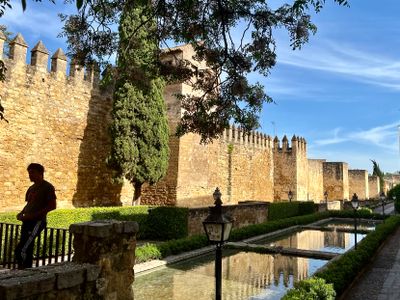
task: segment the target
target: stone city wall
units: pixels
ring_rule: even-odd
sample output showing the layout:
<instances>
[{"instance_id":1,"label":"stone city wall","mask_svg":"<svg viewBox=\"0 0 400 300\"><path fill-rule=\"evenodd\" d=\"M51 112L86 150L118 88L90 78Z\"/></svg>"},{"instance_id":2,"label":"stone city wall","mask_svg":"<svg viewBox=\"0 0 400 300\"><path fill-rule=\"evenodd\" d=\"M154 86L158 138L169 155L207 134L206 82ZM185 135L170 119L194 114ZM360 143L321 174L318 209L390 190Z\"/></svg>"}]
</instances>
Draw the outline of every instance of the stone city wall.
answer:
<instances>
[{"instance_id":1,"label":"stone city wall","mask_svg":"<svg viewBox=\"0 0 400 300\"><path fill-rule=\"evenodd\" d=\"M282 139L282 147L277 137L275 137L273 151L274 175L274 200L277 201L288 200L288 191L292 191L293 195L293 200L307 200L308 178L308 166L306 144L306 139L293 136L291 143L291 147L289 147L289 142L286 136Z\"/></svg>"},{"instance_id":2,"label":"stone city wall","mask_svg":"<svg viewBox=\"0 0 400 300\"><path fill-rule=\"evenodd\" d=\"M130 199L133 192L127 184L125 188L110 182L110 171L106 168L105 161L109 151L110 140L107 128L110 121L110 114L112 99L110 92L101 92L97 86L98 74L90 69L83 70L78 66L71 64L69 76L66 75L67 60L61 49L57 50L51 58L51 72L47 71L49 52L40 41L31 51L31 65L26 65L27 46L22 36L18 35L10 44L10 59L5 59L7 70L6 82L0 82L0 97L6 112L7 122L0 122L0 166L2 170L0 174L0 195L2 195L0 206L2 210L15 210L23 207L26 189L30 184L26 170L28 163L37 162L46 166L45 178L55 186L58 199L58 207L106 205L119 205L126 199ZM0 38L0 49L4 43Z\"/></svg>"},{"instance_id":3,"label":"stone city wall","mask_svg":"<svg viewBox=\"0 0 400 300\"><path fill-rule=\"evenodd\" d=\"M317 159L308 159L308 188L309 200L311 200L315 202L316 203L324 202L325 201L324 197L323 182L323 163L327 160Z\"/></svg>"},{"instance_id":4,"label":"stone city wall","mask_svg":"<svg viewBox=\"0 0 400 300\"><path fill-rule=\"evenodd\" d=\"M10 44L10 58L4 60L8 69L6 82L0 82L0 95L8 122L0 122L0 166L3 171L0 175L1 211L20 209L23 205L25 192L29 185L26 168L30 162L42 163L46 169L45 178L55 186L58 199L58 207L69 207L111 205L131 205L134 190L131 184L112 184L111 172L106 166L105 162L110 150L110 139L108 131L112 106L112 90L102 91L98 86L98 75L93 68L84 69L72 63L67 77L67 59L60 48L51 56L51 72L47 71L49 52L40 41L32 50L30 65L26 65L27 46L22 36L18 35ZM322 185L320 168L317 163L309 165L305 139L293 136L290 148L288 138L283 138L281 147L278 138L272 142L270 137L256 131L247 136L239 129L233 126L224 132L221 138L207 145L201 144L199 135L189 134L179 138L174 135L177 123L182 113L180 102L176 97L177 93L196 93L188 83L177 83L167 86L164 93L170 126L170 160L167 174L156 186L143 185L142 204L172 205L192 207L213 205L212 194L217 186L225 196L225 203L232 204L247 200L260 201L276 201L287 200L289 189L294 193L294 200L320 200L325 187L332 190L328 199L339 199L348 198L347 163L330 170L324 168ZM190 46L176 47L164 58L174 63L180 59L189 59L199 74L207 71L206 63L193 61L193 50ZM0 36L1 55L4 41Z\"/></svg>"},{"instance_id":5,"label":"stone city wall","mask_svg":"<svg viewBox=\"0 0 400 300\"><path fill-rule=\"evenodd\" d=\"M364 170L350 170L348 171L349 181L349 193L350 199L355 192L360 200L364 200L369 199L369 190L368 175L368 171Z\"/></svg>"},{"instance_id":6,"label":"stone city wall","mask_svg":"<svg viewBox=\"0 0 400 300\"><path fill-rule=\"evenodd\" d=\"M380 185L379 177L375 175L369 175L368 178L369 196L370 199L379 199Z\"/></svg>"},{"instance_id":7,"label":"stone city wall","mask_svg":"<svg viewBox=\"0 0 400 300\"><path fill-rule=\"evenodd\" d=\"M328 201L334 200L338 200L349 199L349 191L348 168L348 164L343 162L323 162L324 182L324 191L327 191L328 195Z\"/></svg>"},{"instance_id":8,"label":"stone city wall","mask_svg":"<svg viewBox=\"0 0 400 300\"><path fill-rule=\"evenodd\" d=\"M224 196L224 204L234 204L244 200L267 201L273 201L273 180L272 143L269 137L261 133L253 132L249 135L244 135L243 132L233 126L226 130L221 138L208 144L201 144L199 135L193 134L188 134L180 138L173 136L182 113L181 105L175 94L196 94L191 85L186 82L169 85L165 90L164 94L170 126L170 158L167 176L158 183L152 186L146 186L143 191L142 204L163 204L190 207L208 206L213 204L212 194L216 187L219 187ZM194 50L190 45L173 48L168 54L163 57L164 63L177 64L179 60L185 59L190 61L193 68L200 72L209 70L204 62L193 61ZM192 78L193 83L197 78Z\"/></svg>"},{"instance_id":9,"label":"stone city wall","mask_svg":"<svg viewBox=\"0 0 400 300\"><path fill-rule=\"evenodd\" d=\"M233 228L239 228L254 224L259 224L267 221L268 217L268 211L269 203L241 203L237 205L225 205L225 202L223 206L224 213L232 217L234 221L233 224ZM203 207L199 208L190 208L188 218L188 235L204 234L204 230L202 222L206 219L210 212L208 207Z\"/></svg>"}]
</instances>

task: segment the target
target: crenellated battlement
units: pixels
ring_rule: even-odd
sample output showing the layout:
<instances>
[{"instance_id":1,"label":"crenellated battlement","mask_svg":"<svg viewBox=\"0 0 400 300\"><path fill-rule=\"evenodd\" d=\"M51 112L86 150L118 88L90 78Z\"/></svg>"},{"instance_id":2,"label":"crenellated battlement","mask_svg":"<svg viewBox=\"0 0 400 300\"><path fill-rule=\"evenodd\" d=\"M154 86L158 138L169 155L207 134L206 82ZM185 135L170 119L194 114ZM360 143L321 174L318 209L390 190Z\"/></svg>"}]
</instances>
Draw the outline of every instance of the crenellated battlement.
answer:
<instances>
[{"instance_id":1,"label":"crenellated battlement","mask_svg":"<svg viewBox=\"0 0 400 300\"><path fill-rule=\"evenodd\" d=\"M299 152L303 152L305 153L307 149L306 145L307 143L304 137L296 137L294 134L289 145L289 141L286 135L284 135L284 136L281 141L280 141L278 137L276 135L273 141L273 148L275 152L291 152L295 151Z\"/></svg>"},{"instance_id":2,"label":"crenellated battlement","mask_svg":"<svg viewBox=\"0 0 400 300\"><path fill-rule=\"evenodd\" d=\"M84 67L77 64L73 61L70 61L69 67L69 71L67 74L68 66L68 60L62 49L60 48L55 51L49 60L50 53L41 40L31 49L31 55L30 64L27 64L27 54L28 46L23 37L19 32L14 39L9 44L9 58L4 58L3 56L6 37L0 31L0 59L3 59L7 67L7 71L10 76L25 66L27 74L33 70L35 73L46 74L57 80L64 80L68 83L80 84L83 83L89 84L92 88L97 88L98 86L100 75L99 68L95 66ZM50 72L47 70L50 63Z\"/></svg>"},{"instance_id":3,"label":"crenellated battlement","mask_svg":"<svg viewBox=\"0 0 400 300\"><path fill-rule=\"evenodd\" d=\"M237 144L248 146L261 149L273 149L272 139L269 135L256 131L252 131L248 133L239 127L234 125L230 125L228 129L225 129L221 138L224 142L228 143Z\"/></svg>"}]
</instances>

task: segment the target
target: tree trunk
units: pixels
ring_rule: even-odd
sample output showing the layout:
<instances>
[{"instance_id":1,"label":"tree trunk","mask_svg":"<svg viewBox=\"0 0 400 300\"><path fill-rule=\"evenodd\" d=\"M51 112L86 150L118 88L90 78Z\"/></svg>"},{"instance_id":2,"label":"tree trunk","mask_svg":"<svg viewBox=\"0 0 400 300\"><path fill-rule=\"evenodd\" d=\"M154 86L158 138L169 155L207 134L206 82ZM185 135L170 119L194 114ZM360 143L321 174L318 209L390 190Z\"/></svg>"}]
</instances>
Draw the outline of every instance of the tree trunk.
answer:
<instances>
[{"instance_id":1,"label":"tree trunk","mask_svg":"<svg viewBox=\"0 0 400 300\"><path fill-rule=\"evenodd\" d=\"M132 206L140 205L141 193L141 189L143 184L139 182L135 182L134 185L134 196L132 202Z\"/></svg>"}]
</instances>

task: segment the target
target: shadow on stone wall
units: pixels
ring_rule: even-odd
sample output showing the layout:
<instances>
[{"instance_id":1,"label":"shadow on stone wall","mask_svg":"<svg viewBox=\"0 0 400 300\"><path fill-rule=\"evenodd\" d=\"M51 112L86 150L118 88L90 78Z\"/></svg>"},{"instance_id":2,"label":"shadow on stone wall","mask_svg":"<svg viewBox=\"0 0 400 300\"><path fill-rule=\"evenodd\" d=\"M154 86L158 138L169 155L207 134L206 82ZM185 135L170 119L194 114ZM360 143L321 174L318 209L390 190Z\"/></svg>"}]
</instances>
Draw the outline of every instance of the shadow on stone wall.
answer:
<instances>
[{"instance_id":1,"label":"shadow on stone wall","mask_svg":"<svg viewBox=\"0 0 400 300\"><path fill-rule=\"evenodd\" d=\"M109 154L110 148L110 137L109 133L110 115L112 107L112 97L111 93L102 93L97 90L93 90L90 98L87 115L87 125L84 131L83 137L76 137L82 139L80 147L77 170L77 181L76 192L74 193L72 202L75 207L102 206L122 206L121 199L122 184L115 184L111 182L111 172L106 165L106 159Z\"/></svg>"}]
</instances>

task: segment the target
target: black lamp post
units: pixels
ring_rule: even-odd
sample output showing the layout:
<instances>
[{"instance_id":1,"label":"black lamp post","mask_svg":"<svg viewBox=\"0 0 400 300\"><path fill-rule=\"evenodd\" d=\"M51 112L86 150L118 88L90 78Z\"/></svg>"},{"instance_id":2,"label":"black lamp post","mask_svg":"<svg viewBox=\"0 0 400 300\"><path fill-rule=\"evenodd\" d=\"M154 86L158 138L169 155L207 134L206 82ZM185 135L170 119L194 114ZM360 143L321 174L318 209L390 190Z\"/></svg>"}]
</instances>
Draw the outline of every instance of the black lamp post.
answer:
<instances>
[{"instance_id":1,"label":"black lamp post","mask_svg":"<svg viewBox=\"0 0 400 300\"><path fill-rule=\"evenodd\" d=\"M215 300L221 300L222 283L222 245L228 240L232 226L232 220L226 216L222 213L222 209L221 192L217 187L213 194L214 201L215 207L209 207L209 214L203 222L204 229L206 233L209 242L215 244L216 244L215 269L215 278L216 282L215 289L216 287L215 296Z\"/></svg>"},{"instance_id":2,"label":"black lamp post","mask_svg":"<svg viewBox=\"0 0 400 300\"><path fill-rule=\"evenodd\" d=\"M290 190L289 189L288 196L289 202L291 202L293 198L293 192Z\"/></svg>"},{"instance_id":3,"label":"black lamp post","mask_svg":"<svg viewBox=\"0 0 400 300\"><path fill-rule=\"evenodd\" d=\"M351 201L352 206L354 210L354 223L355 231L354 235L355 239L355 249L357 249L357 217L356 213L359 206L359 202L358 197L356 193L354 193L354 194Z\"/></svg>"},{"instance_id":4,"label":"black lamp post","mask_svg":"<svg viewBox=\"0 0 400 300\"><path fill-rule=\"evenodd\" d=\"M383 223L385 220L385 209L384 211L385 202L386 196L385 198L385 193L382 191L380 194L380 198L382 205Z\"/></svg>"}]
</instances>

